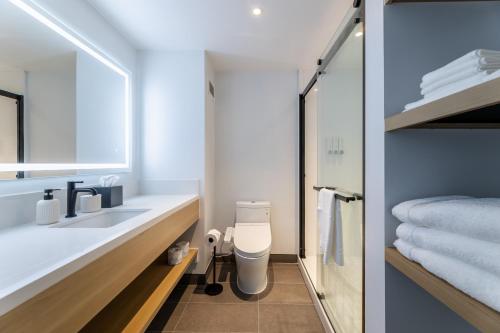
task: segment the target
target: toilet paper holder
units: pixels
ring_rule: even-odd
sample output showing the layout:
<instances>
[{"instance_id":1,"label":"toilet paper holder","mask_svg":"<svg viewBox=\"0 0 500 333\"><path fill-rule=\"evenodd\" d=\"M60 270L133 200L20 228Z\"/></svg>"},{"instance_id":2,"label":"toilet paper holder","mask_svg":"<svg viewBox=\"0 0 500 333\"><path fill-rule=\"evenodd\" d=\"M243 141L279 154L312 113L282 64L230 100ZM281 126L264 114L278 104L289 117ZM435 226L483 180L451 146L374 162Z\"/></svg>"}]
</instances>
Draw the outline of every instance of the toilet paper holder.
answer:
<instances>
[{"instance_id":1,"label":"toilet paper holder","mask_svg":"<svg viewBox=\"0 0 500 333\"><path fill-rule=\"evenodd\" d=\"M205 289L205 293L211 296L214 296L219 294L223 291L223 287L222 284L216 282L216 256L217 258L216 250L217 246L214 246L213 249L213 259L212 257L213 263L213 283L208 283Z\"/></svg>"},{"instance_id":2,"label":"toilet paper holder","mask_svg":"<svg viewBox=\"0 0 500 333\"><path fill-rule=\"evenodd\" d=\"M231 255L232 251L227 252L229 253L221 253L217 254L217 246L219 242L220 238L220 232L216 230L210 230L207 235L207 239L209 247L213 246L212 260L213 262L213 282L208 284L205 289L205 293L211 296L219 295L223 290L222 284L216 282L216 259L221 257L225 257ZM224 234L223 243L221 246L221 251L224 244L232 244L234 228L228 226ZM217 236L210 236L215 231Z\"/></svg>"}]
</instances>

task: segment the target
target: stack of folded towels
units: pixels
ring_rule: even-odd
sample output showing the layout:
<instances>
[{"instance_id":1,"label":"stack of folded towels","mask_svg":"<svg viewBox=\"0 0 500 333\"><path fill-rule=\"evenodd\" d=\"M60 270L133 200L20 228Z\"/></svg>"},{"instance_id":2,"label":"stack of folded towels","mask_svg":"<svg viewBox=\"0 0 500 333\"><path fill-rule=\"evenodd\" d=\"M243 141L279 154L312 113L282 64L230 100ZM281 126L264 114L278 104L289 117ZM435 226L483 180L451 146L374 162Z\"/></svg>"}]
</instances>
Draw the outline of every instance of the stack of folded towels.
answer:
<instances>
[{"instance_id":1,"label":"stack of folded towels","mask_svg":"<svg viewBox=\"0 0 500 333\"><path fill-rule=\"evenodd\" d=\"M461 196L447 196L413 200L404 202L394 207L392 211L393 215L403 223L398 226L396 233L398 238L394 244L400 253L409 259L422 265L425 269L448 282L465 293L494 309L500 312L500 198L476 198Z\"/></svg>"},{"instance_id":2,"label":"stack of folded towels","mask_svg":"<svg viewBox=\"0 0 500 333\"><path fill-rule=\"evenodd\" d=\"M438 69L423 76L420 86L423 98L418 101L405 105L405 111L412 109L427 103L479 84L500 76L500 51L486 50L480 49L472 51L465 55Z\"/></svg>"}]
</instances>

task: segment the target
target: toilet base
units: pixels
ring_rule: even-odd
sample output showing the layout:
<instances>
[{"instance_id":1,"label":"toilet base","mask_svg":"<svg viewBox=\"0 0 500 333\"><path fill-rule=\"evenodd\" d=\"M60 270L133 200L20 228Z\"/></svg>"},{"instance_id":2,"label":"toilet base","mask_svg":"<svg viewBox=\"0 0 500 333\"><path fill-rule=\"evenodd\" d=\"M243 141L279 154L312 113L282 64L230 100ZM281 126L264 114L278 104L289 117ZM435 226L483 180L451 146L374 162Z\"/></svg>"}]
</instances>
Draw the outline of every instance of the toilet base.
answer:
<instances>
[{"instance_id":1,"label":"toilet base","mask_svg":"<svg viewBox=\"0 0 500 333\"><path fill-rule=\"evenodd\" d=\"M237 285L239 290L245 294L259 294L263 292L267 287L268 280L266 275L265 282L261 287L255 290L256 289L250 290L245 290L245 287L242 287L240 284L240 280L238 276L237 280Z\"/></svg>"},{"instance_id":2,"label":"toilet base","mask_svg":"<svg viewBox=\"0 0 500 333\"><path fill-rule=\"evenodd\" d=\"M266 289L268 281L267 275L268 269L269 253L257 258L250 258L243 256L235 250L236 263L237 265L237 287L243 292L247 294L258 294L262 292Z\"/></svg>"}]
</instances>

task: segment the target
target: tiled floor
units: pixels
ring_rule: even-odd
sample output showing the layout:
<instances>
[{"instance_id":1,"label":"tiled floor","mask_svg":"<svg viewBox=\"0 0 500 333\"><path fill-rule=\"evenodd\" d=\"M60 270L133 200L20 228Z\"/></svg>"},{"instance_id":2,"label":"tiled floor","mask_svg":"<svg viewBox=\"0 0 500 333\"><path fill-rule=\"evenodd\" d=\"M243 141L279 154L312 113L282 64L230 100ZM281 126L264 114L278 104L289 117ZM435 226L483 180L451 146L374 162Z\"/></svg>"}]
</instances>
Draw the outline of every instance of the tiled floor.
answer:
<instances>
[{"instance_id":1,"label":"tiled floor","mask_svg":"<svg viewBox=\"0 0 500 333\"><path fill-rule=\"evenodd\" d=\"M149 333L158 332L237 332L280 333L319 333L324 331L313 305L299 270L296 264L270 264L268 275L268 288L259 295L248 295L240 293L236 285L236 269L233 263L220 263L217 268L219 282L223 284L224 290L219 296L209 296L204 293L204 285L179 285L175 290L148 329Z\"/></svg>"}]
</instances>

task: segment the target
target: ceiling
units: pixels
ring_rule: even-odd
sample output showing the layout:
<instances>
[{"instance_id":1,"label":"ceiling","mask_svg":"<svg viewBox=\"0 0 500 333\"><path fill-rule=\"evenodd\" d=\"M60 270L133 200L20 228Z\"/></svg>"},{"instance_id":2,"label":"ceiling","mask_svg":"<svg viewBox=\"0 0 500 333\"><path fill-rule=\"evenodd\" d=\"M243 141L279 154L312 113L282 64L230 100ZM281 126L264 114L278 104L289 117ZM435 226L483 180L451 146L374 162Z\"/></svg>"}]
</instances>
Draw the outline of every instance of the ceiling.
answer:
<instances>
[{"instance_id":1,"label":"ceiling","mask_svg":"<svg viewBox=\"0 0 500 333\"><path fill-rule=\"evenodd\" d=\"M333 35L339 16L338 9L340 1L346 4L346 0L86 0L128 40L139 50L207 50L217 70L276 68L300 68L314 56L319 56L322 50L318 50L318 44L325 48L329 38ZM250 13L254 7L262 8L263 14L257 18Z\"/></svg>"}]
</instances>

